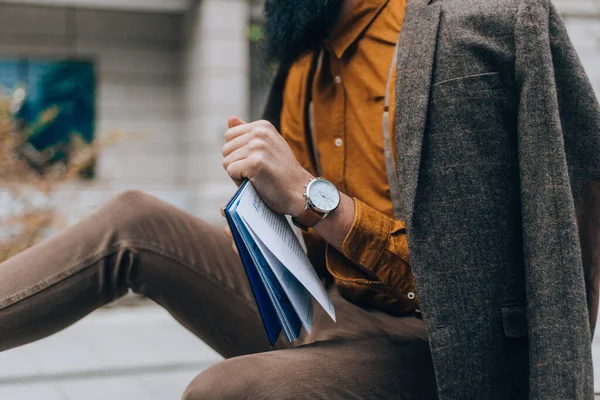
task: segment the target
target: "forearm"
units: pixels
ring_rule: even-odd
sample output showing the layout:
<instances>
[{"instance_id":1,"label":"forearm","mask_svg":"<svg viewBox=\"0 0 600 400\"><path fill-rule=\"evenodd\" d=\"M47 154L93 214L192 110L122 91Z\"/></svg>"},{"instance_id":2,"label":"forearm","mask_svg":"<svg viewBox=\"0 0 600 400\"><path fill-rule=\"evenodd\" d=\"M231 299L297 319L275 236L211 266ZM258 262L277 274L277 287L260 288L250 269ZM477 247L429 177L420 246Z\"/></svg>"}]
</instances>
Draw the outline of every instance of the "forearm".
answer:
<instances>
[{"instance_id":1,"label":"forearm","mask_svg":"<svg viewBox=\"0 0 600 400\"><path fill-rule=\"evenodd\" d=\"M342 252L343 242L352 227L355 217L355 208L354 199L340 192L340 204L338 208L331 213L324 219L314 226L314 230L327 242L339 251Z\"/></svg>"}]
</instances>

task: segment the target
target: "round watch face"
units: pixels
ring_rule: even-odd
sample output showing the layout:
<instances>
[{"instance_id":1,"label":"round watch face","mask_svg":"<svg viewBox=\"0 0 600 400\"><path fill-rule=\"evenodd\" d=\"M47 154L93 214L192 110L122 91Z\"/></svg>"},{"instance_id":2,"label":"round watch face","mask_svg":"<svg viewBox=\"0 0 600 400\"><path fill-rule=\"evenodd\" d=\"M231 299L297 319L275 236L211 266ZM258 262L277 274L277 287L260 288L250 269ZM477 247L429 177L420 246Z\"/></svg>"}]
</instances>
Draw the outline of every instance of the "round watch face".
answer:
<instances>
[{"instance_id":1,"label":"round watch face","mask_svg":"<svg viewBox=\"0 0 600 400\"><path fill-rule=\"evenodd\" d=\"M322 179L318 179L311 182L307 188L308 196L312 205L320 211L325 212L330 212L336 209L340 202L340 194L336 187L328 181Z\"/></svg>"}]
</instances>

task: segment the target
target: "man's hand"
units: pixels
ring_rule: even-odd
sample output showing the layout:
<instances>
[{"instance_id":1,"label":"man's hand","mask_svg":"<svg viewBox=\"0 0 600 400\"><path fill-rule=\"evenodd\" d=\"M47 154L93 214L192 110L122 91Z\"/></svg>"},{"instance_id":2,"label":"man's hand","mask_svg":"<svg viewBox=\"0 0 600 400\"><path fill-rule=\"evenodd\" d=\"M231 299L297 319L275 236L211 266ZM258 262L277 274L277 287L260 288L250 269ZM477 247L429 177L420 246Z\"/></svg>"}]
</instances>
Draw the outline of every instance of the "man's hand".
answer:
<instances>
[{"instance_id":1,"label":"man's hand","mask_svg":"<svg viewBox=\"0 0 600 400\"><path fill-rule=\"evenodd\" d=\"M229 128L225 134L226 144L222 147L223 161L223 166L231 178L239 184L245 178L249 179L265 203L273 210L278 213L298 216L304 209L305 201L303 197L304 187L313 176L301 166L296 159L291 149L273 125L266 121L258 121L251 123L245 123L237 117L231 117L228 121Z\"/></svg>"},{"instance_id":2,"label":"man's hand","mask_svg":"<svg viewBox=\"0 0 600 400\"><path fill-rule=\"evenodd\" d=\"M297 217L304 209L306 201L303 196L304 187L313 176L299 164L290 148L276 129L268 121L259 121L247 124L236 117L230 117L228 123L229 128L225 135L226 143L223 147L222 152L224 157L223 166L232 179L239 185L245 177L251 181L265 203L276 212ZM315 226L314 230L330 244L341 252L344 240L353 224L355 213L354 200L345 194L341 193L340 206L326 218ZM232 237L231 232L227 226L225 233L228 237ZM236 244L232 243L235 252L237 253Z\"/></svg>"}]
</instances>

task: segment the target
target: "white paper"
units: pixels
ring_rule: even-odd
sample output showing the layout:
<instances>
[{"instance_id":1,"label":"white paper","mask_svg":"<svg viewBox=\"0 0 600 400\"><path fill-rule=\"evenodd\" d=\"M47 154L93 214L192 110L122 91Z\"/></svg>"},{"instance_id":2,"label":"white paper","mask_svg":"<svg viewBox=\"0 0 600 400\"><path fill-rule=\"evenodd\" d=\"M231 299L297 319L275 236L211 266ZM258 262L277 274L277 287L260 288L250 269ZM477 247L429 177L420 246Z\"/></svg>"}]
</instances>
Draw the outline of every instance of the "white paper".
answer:
<instances>
[{"instance_id":1,"label":"white paper","mask_svg":"<svg viewBox=\"0 0 600 400\"><path fill-rule=\"evenodd\" d=\"M262 253L251 231L241 219L239 229L241 237L249 251L250 256L256 266L256 269L265 288L283 329L287 340L291 342L297 339L298 335L288 318L288 312L282 305L282 301L291 302L275 276L275 273ZM237 209L241 197L249 185L245 185L235 202L234 209ZM239 219L235 211L236 217L234 218ZM295 309L290 311L296 313Z\"/></svg>"},{"instance_id":2,"label":"white paper","mask_svg":"<svg viewBox=\"0 0 600 400\"><path fill-rule=\"evenodd\" d=\"M311 295L306 289L282 263L278 260L250 227L246 225L247 228L266 260L283 290L289 299L293 307L307 332L311 334L312 326L312 308Z\"/></svg>"},{"instance_id":3,"label":"white paper","mask_svg":"<svg viewBox=\"0 0 600 400\"><path fill-rule=\"evenodd\" d=\"M237 210L238 214L250 229L270 251L274 257L278 259L310 293L335 322L336 318L334 307L301 245L285 217L270 210L262 200L252 185L248 185L241 197Z\"/></svg>"}]
</instances>

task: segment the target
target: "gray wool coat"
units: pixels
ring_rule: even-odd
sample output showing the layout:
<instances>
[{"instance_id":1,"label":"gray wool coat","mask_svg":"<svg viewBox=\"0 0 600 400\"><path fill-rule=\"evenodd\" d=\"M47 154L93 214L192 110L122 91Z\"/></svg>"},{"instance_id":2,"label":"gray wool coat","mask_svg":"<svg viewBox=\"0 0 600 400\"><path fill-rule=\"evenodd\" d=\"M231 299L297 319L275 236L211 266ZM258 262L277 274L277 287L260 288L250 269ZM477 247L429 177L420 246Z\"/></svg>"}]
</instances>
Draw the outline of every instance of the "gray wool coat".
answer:
<instances>
[{"instance_id":1,"label":"gray wool coat","mask_svg":"<svg viewBox=\"0 0 600 400\"><path fill-rule=\"evenodd\" d=\"M593 399L591 341L597 313L600 270L600 108L558 14L548 0L409 0L400 41L394 132L398 158L398 183L402 201L402 219L406 222L411 261L429 338L440 399ZM283 67L274 83L264 116L278 127L286 71Z\"/></svg>"}]
</instances>

